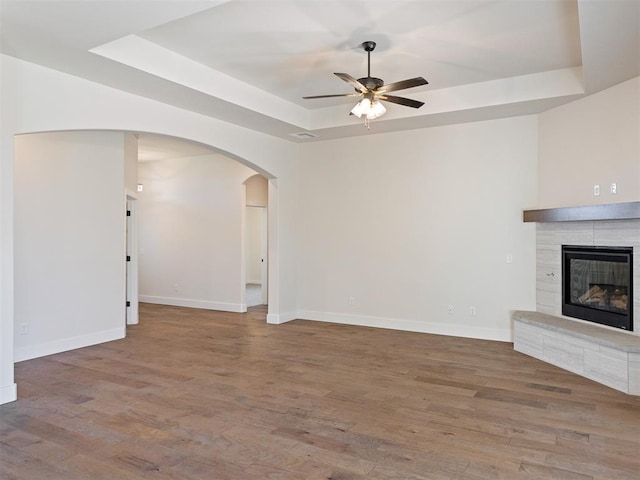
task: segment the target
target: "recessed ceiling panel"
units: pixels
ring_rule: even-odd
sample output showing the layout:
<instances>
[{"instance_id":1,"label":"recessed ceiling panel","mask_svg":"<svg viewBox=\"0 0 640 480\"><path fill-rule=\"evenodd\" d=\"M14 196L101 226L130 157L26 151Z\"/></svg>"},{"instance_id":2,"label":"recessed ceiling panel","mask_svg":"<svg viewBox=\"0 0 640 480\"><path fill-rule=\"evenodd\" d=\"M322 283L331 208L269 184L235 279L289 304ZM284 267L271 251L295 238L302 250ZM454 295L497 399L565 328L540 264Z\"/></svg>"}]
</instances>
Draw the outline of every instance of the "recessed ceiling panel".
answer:
<instances>
[{"instance_id":1,"label":"recessed ceiling panel","mask_svg":"<svg viewBox=\"0 0 640 480\"><path fill-rule=\"evenodd\" d=\"M371 74L390 82L421 75L429 80L431 88L437 89L577 66L581 65L577 4L573 1L551 2L534 0L506 1L350 1L346 2L308 1L262 1L236 0L143 32L139 36L230 76L308 108L322 108L342 100L302 100L301 96L349 92L351 88L333 76L332 72L346 72L357 78L366 75L366 55L359 46L363 41L374 40L379 44L372 56Z\"/></svg>"}]
</instances>

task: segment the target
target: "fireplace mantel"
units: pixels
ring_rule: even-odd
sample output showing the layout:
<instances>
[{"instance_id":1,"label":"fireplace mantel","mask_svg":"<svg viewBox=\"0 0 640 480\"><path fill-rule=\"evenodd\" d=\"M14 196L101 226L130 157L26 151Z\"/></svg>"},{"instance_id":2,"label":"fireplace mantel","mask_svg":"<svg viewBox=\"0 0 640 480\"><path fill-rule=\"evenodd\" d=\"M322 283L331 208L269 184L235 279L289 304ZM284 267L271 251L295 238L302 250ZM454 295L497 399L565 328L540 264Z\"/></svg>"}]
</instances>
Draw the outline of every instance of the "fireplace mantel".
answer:
<instances>
[{"instance_id":1,"label":"fireplace mantel","mask_svg":"<svg viewBox=\"0 0 640 480\"><path fill-rule=\"evenodd\" d=\"M523 222L536 222L540 223L551 222L590 221L601 220L613 220L640 219L640 201L634 202L608 204L588 206L582 206L525 210L523 212Z\"/></svg>"}]
</instances>

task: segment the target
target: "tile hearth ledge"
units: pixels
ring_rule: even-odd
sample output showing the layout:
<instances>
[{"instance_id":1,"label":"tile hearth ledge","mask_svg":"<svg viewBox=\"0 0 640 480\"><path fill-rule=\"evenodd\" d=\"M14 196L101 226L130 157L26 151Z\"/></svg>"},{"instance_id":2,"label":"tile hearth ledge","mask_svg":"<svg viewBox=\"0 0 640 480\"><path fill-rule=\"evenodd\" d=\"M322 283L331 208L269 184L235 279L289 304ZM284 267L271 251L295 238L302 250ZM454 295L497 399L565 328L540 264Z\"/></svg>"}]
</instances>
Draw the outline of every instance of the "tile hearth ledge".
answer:
<instances>
[{"instance_id":1,"label":"tile hearth ledge","mask_svg":"<svg viewBox=\"0 0 640 480\"><path fill-rule=\"evenodd\" d=\"M531 311L516 311L512 313L515 350L631 395L640 395L640 336L595 325Z\"/></svg>"}]
</instances>

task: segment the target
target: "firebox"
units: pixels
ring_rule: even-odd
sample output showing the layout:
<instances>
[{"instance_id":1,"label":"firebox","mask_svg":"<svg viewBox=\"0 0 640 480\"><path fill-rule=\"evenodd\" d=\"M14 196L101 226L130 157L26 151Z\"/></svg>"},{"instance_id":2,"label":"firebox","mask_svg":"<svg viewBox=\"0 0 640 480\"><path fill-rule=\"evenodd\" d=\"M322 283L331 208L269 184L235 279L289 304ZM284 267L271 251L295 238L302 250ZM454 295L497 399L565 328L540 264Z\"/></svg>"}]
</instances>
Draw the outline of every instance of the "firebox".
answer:
<instances>
[{"instance_id":1,"label":"firebox","mask_svg":"<svg viewBox=\"0 0 640 480\"><path fill-rule=\"evenodd\" d=\"M562 245L562 314L568 316L626 330L633 331L633 247L574 246Z\"/></svg>"}]
</instances>

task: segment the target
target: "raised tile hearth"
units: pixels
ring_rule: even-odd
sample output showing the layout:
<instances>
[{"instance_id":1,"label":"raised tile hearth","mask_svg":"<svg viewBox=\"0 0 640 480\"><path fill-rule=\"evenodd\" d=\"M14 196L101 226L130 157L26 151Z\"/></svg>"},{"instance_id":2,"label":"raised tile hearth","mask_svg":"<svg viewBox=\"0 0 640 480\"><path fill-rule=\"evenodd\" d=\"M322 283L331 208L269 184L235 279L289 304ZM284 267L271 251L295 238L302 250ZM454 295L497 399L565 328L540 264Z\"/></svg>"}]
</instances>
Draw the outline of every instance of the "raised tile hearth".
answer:
<instances>
[{"instance_id":1,"label":"raised tile hearth","mask_svg":"<svg viewBox=\"0 0 640 480\"><path fill-rule=\"evenodd\" d=\"M640 395L640 336L628 334L624 332L537 312L517 311L512 314L514 325L514 349L520 352L580 375L628 394Z\"/></svg>"}]
</instances>

